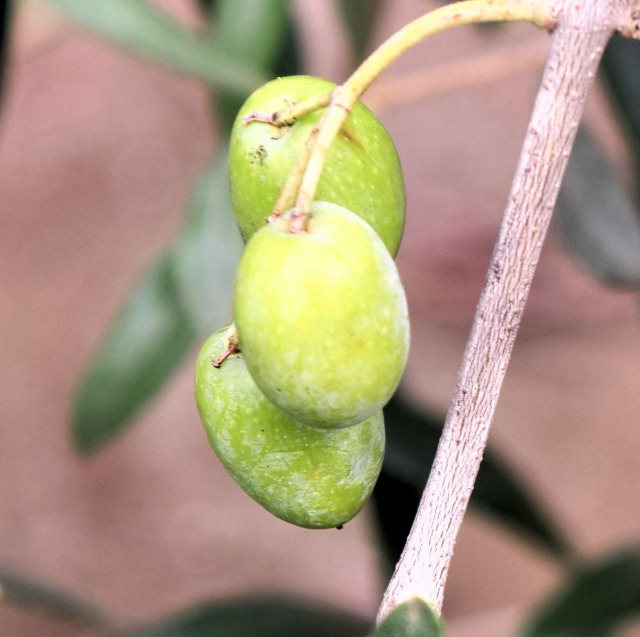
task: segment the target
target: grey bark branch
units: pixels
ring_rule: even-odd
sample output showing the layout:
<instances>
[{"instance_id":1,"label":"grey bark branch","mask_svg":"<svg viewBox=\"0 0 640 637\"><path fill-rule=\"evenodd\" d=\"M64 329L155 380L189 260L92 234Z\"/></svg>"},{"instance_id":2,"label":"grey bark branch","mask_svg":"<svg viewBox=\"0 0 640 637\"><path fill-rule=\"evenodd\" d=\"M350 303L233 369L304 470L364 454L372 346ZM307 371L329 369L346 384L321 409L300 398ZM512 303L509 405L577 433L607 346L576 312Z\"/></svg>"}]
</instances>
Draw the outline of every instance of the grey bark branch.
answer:
<instances>
[{"instance_id":1,"label":"grey bark branch","mask_svg":"<svg viewBox=\"0 0 640 637\"><path fill-rule=\"evenodd\" d=\"M495 248L433 467L405 548L384 596L378 617L380 622L395 605L419 596L441 611L445 585L456 538L472 491L518 328L588 92L593 82L599 61L607 41L615 30L637 37L640 14L640 0L557 0L553 3L556 28L552 34L552 44Z\"/></svg>"}]
</instances>

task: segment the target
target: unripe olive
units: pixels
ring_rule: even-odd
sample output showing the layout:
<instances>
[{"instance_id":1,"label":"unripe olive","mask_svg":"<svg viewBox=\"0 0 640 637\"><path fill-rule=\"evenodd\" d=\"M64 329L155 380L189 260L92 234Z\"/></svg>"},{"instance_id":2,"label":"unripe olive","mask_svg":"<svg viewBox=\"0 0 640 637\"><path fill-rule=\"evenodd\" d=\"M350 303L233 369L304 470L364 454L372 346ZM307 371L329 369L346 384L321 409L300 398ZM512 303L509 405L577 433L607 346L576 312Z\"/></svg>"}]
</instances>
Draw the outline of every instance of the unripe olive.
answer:
<instances>
[{"instance_id":1,"label":"unripe olive","mask_svg":"<svg viewBox=\"0 0 640 637\"><path fill-rule=\"evenodd\" d=\"M199 413L212 447L226 469L247 494L277 517L299 526L310 528L325 528L341 526L358 513L370 495L380 471L384 450L384 429L382 413L378 412L365 422L346 429L326 430L309 427L299 423L285 414L268 400L257 387L247 370L242 354L234 353L216 368L211 362L225 352L231 328L223 328L212 335L202 347L196 365L195 394Z\"/></svg>"},{"instance_id":2,"label":"unripe olive","mask_svg":"<svg viewBox=\"0 0 640 637\"><path fill-rule=\"evenodd\" d=\"M247 245L238 268L234 294L234 316L241 348L252 377L268 398L295 419L319 427L344 427L363 421L379 411L396 389L406 364L409 341L409 326L406 298L394 261L378 236L361 218L344 208L328 202L313 202L306 231L290 232L291 212L255 232Z\"/></svg>"},{"instance_id":3,"label":"unripe olive","mask_svg":"<svg viewBox=\"0 0 640 637\"><path fill-rule=\"evenodd\" d=\"M232 203L241 233L246 240L265 223L272 211L274 204L312 129L317 123L324 109L317 110L300 118L291 126L279 127L260 121L244 122L244 117L255 112L270 113L332 90L336 85L320 78L302 75L283 77L269 82L254 92L239 111L231 133L229 166ZM376 230L393 256L397 253L404 228L405 214L405 188L399 160L393 141L377 117L363 103L357 103L330 148L315 198L336 203L349 209L363 218Z\"/></svg>"}]
</instances>

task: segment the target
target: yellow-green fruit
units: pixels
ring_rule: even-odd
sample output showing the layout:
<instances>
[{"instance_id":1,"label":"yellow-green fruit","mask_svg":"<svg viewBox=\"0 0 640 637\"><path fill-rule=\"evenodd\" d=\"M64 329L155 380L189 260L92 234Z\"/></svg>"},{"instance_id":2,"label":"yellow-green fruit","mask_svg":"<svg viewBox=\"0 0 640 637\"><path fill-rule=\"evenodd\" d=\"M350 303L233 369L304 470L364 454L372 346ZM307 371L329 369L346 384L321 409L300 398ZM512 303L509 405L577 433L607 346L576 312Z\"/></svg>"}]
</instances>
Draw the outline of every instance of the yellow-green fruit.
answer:
<instances>
[{"instance_id":1,"label":"yellow-green fruit","mask_svg":"<svg viewBox=\"0 0 640 637\"><path fill-rule=\"evenodd\" d=\"M280 128L261 121L243 122L244 117L255 112L270 113L330 91L336 86L330 82L313 76L287 76L268 82L250 96L238 114L231 133L229 165L232 203L241 233L246 240L265 223L273 208L274 204L312 129L317 123L325 109L317 110L297 120L293 125ZM404 228L405 214L405 190L401 168L394 144L383 125L367 107L358 102L331 146L318 187L315 198L339 204L353 211L367 221L379 234L393 256L397 253Z\"/></svg>"},{"instance_id":2,"label":"yellow-green fruit","mask_svg":"<svg viewBox=\"0 0 640 637\"><path fill-rule=\"evenodd\" d=\"M229 328L223 328L210 337L202 348L197 363L195 385L195 395L200 416L213 449L233 478L252 498L277 517L299 526L310 528L328 528L342 525L356 515L371 494L381 467L384 451L384 426L381 412L357 426L338 430L323 430L309 427L291 419L264 397L249 374L241 354L233 354L216 369L211 362L224 351L228 340Z\"/></svg>"},{"instance_id":3,"label":"yellow-green fruit","mask_svg":"<svg viewBox=\"0 0 640 637\"><path fill-rule=\"evenodd\" d=\"M307 232L289 233L290 212L253 234L245 249L238 268L234 296L234 317L240 343L249 371L257 384L269 399L295 419L317 427L340 427L352 425L372 416L388 401L398 384L406 363L409 341L409 328L406 298L394 261L376 233L361 218L342 207L326 202L313 202Z\"/></svg>"}]
</instances>

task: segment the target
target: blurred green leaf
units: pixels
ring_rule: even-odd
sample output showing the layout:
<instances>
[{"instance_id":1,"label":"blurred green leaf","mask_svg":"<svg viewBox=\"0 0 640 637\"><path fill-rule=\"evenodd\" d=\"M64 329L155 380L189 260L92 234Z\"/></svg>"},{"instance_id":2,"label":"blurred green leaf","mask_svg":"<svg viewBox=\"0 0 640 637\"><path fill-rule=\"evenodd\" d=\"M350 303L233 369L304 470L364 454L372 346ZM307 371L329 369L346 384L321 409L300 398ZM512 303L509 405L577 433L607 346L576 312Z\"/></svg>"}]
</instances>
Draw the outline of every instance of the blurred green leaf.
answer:
<instances>
[{"instance_id":1,"label":"blurred green leaf","mask_svg":"<svg viewBox=\"0 0 640 637\"><path fill-rule=\"evenodd\" d=\"M592 138L585 129L580 128L559 194L554 218L556 226L571 251L582 260L593 274L609 285L633 289L640 289L640 214L631 199L618 182L615 173Z\"/></svg>"},{"instance_id":2,"label":"blurred green leaf","mask_svg":"<svg viewBox=\"0 0 640 637\"><path fill-rule=\"evenodd\" d=\"M217 0L215 4L213 27L208 40L218 49L222 49L234 59L251 67L256 72L270 78L274 75L273 68L288 33L288 0L221 0ZM222 92L219 101L219 113L226 129L230 129L237 113L248 94Z\"/></svg>"},{"instance_id":3,"label":"blurred green leaf","mask_svg":"<svg viewBox=\"0 0 640 637\"><path fill-rule=\"evenodd\" d=\"M199 4L202 10L203 11L208 14L214 11L218 0L199 0Z\"/></svg>"},{"instance_id":4,"label":"blurred green leaf","mask_svg":"<svg viewBox=\"0 0 640 637\"><path fill-rule=\"evenodd\" d=\"M8 55L10 35L10 28L13 11L13 0L6 0L0 4L0 106L2 105L2 101L4 90L4 85Z\"/></svg>"},{"instance_id":5,"label":"blurred green leaf","mask_svg":"<svg viewBox=\"0 0 640 637\"><path fill-rule=\"evenodd\" d=\"M73 441L79 450L86 452L96 449L123 428L170 376L194 340L205 336L230 320L232 286L242 246L229 201L226 152L221 152L204 170L195 188L187 215L173 251L153 269L125 305L92 364L77 393L73 425ZM276 57L285 29L287 0L253 0L238 4L235 0L215 1L216 21L213 35L200 38L145 0L50 0L76 20L133 50L196 73L206 72L221 91L221 100L237 109L253 85L242 80L243 70L249 69L251 77L263 79L263 74ZM145 320L150 320L149 333L142 339ZM219 73L241 80L228 82Z\"/></svg>"},{"instance_id":6,"label":"blurred green leaf","mask_svg":"<svg viewBox=\"0 0 640 637\"><path fill-rule=\"evenodd\" d=\"M190 319L181 304L174 276L173 253L167 251L144 275L119 311L79 385L73 406L72 437L75 448L84 453L96 451L124 427L150 399L176 369L194 341L194 332Z\"/></svg>"},{"instance_id":7,"label":"blurred green leaf","mask_svg":"<svg viewBox=\"0 0 640 637\"><path fill-rule=\"evenodd\" d=\"M210 40L217 48L225 50L235 59L241 60L264 72L270 69L281 47L288 10L289 0L232 0L218 0L215 9L215 21Z\"/></svg>"},{"instance_id":8,"label":"blurred green leaf","mask_svg":"<svg viewBox=\"0 0 640 637\"><path fill-rule=\"evenodd\" d=\"M113 624L107 616L98 608L60 589L13 572L2 570L0 574L0 602L18 607L29 612L34 612L60 622L90 629L98 631L102 634L114 634Z\"/></svg>"},{"instance_id":9,"label":"blurred green leaf","mask_svg":"<svg viewBox=\"0 0 640 637\"><path fill-rule=\"evenodd\" d=\"M358 63L367 52L370 44L372 32L374 28L382 6L382 0L340 0L339 6L350 34L354 54Z\"/></svg>"},{"instance_id":10,"label":"blurred green leaf","mask_svg":"<svg viewBox=\"0 0 640 637\"><path fill-rule=\"evenodd\" d=\"M632 547L588 565L577 572L574 577L543 606L522 632L523 637L597 637L606 634L626 623L633 617L640 617L640 547Z\"/></svg>"},{"instance_id":11,"label":"blurred green leaf","mask_svg":"<svg viewBox=\"0 0 640 637\"><path fill-rule=\"evenodd\" d=\"M382 473L374 492L380 523L390 550L394 553L391 559L396 563L411 525L435 455L445 419L418 410L396 395L384 409L387 435L387 446ZM517 473L494 451L489 448L485 453L476 481L470 504L533 542L556 558L566 561L573 559L572 550L567 540L555 526L551 518Z\"/></svg>"},{"instance_id":12,"label":"blurred green leaf","mask_svg":"<svg viewBox=\"0 0 640 637\"><path fill-rule=\"evenodd\" d=\"M181 24L149 0L48 0L71 19L96 32L123 49L160 63L179 72L196 77L213 87L237 94L247 94L263 83L266 79L264 75L256 71L257 65L245 63L223 48L200 36Z\"/></svg>"},{"instance_id":13,"label":"blurred green leaf","mask_svg":"<svg viewBox=\"0 0 640 637\"><path fill-rule=\"evenodd\" d=\"M414 598L395 607L373 632L370 637L443 637L444 631L442 621L429 604L418 598Z\"/></svg>"},{"instance_id":14,"label":"blurred green leaf","mask_svg":"<svg viewBox=\"0 0 640 637\"><path fill-rule=\"evenodd\" d=\"M360 617L338 610L289 599L270 598L253 600L237 600L210 603L166 619L152 626L125 633L122 637L365 637L372 623Z\"/></svg>"},{"instance_id":15,"label":"blurred green leaf","mask_svg":"<svg viewBox=\"0 0 640 637\"><path fill-rule=\"evenodd\" d=\"M180 301L188 313L199 338L205 338L212 332L231 320L232 294L236 268L244 245L239 233L232 210L228 185L228 154L225 150L219 152L203 171L192 194L187 215L174 249L175 278Z\"/></svg>"}]
</instances>

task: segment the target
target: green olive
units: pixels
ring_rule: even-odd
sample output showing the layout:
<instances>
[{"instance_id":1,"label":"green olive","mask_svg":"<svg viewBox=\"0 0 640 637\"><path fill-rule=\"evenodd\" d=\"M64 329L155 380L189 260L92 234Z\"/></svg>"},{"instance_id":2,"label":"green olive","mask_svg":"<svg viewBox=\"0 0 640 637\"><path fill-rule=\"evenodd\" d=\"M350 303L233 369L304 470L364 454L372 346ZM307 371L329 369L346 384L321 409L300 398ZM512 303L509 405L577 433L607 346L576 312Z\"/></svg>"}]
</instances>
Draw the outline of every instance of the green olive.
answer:
<instances>
[{"instance_id":1,"label":"green olive","mask_svg":"<svg viewBox=\"0 0 640 637\"><path fill-rule=\"evenodd\" d=\"M382 464L385 437L382 413L378 413L363 423L346 429L324 430L306 426L287 416L262 394L248 372L242 354L234 353L217 367L212 364L226 349L233 327L217 330L203 345L197 361L195 383L195 395L200 416L213 449L229 473L248 495L277 517L299 526L310 528L327 528L341 526L356 515L371 494Z\"/></svg>"},{"instance_id":2,"label":"green olive","mask_svg":"<svg viewBox=\"0 0 640 637\"><path fill-rule=\"evenodd\" d=\"M245 241L264 224L271 213L275 202L313 127L317 124L324 109L315 111L300 118L291 126L279 127L260 121L245 122L244 117L255 112L269 113L332 90L336 85L320 78L302 75L279 78L264 85L250 96L239 112L231 133L229 166L231 197L238 225ZM358 103L346 121L330 149L315 198L344 206L362 217L376 230L393 256L397 254L404 228L405 214L405 188L399 160L393 141L377 117L363 103Z\"/></svg>"},{"instance_id":3,"label":"green olive","mask_svg":"<svg viewBox=\"0 0 640 637\"><path fill-rule=\"evenodd\" d=\"M312 203L307 231L290 233L290 212L256 232L248 243L239 264L234 291L234 316L239 340L249 371L257 384L269 399L295 419L317 427L344 427L363 421L379 411L395 391L406 364L409 342L409 326L406 298L394 261L377 234L357 215L330 202Z\"/></svg>"}]
</instances>

